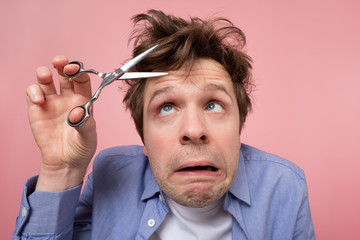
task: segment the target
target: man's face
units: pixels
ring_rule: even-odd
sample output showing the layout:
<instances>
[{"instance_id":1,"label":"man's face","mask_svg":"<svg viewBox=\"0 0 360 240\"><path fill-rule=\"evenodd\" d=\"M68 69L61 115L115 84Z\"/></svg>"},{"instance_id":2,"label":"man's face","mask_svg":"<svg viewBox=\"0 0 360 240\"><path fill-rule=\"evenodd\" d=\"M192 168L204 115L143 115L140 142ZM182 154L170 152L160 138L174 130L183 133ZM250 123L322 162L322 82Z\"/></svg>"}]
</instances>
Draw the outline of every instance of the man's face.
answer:
<instances>
[{"instance_id":1,"label":"man's face","mask_svg":"<svg viewBox=\"0 0 360 240\"><path fill-rule=\"evenodd\" d=\"M232 184L238 165L240 142L240 124L238 107L231 78L222 65L211 59L197 59L191 69L185 66L177 71L170 71L168 75L147 81L144 94L144 115L143 119L144 131L144 153L148 156L156 181L166 195L180 204L191 207L202 207L214 202L222 197Z\"/></svg>"}]
</instances>

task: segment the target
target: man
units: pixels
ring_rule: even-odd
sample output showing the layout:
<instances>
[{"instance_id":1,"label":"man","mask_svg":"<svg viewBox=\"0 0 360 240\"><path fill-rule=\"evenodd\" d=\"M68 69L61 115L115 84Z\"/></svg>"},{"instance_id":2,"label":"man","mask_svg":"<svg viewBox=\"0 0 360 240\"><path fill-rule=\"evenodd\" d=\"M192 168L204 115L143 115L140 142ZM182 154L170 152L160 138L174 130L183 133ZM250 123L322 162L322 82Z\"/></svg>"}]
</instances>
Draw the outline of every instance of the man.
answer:
<instances>
[{"instance_id":1,"label":"man","mask_svg":"<svg viewBox=\"0 0 360 240\"><path fill-rule=\"evenodd\" d=\"M160 46L136 66L136 71L168 71L169 75L151 79L128 82L129 86L124 102L130 111L145 147L135 146L117 147L103 151L96 158L83 192L80 197L81 183L96 147L96 135L95 120L91 117L87 123L75 129L66 125L66 115L72 107L87 101L91 96L90 78L85 74L71 82L63 75L63 69L68 75L77 71L76 66L69 64L65 57L54 57L53 64L58 70L60 85L60 94L56 93L51 73L48 68L39 68L37 72L38 83L29 87L27 91L30 124L36 141L42 154L42 162L39 176L29 179L25 185L21 207L13 239L26 239L30 237L36 239L315 239L309 206L306 183L302 170L285 160L240 143L240 133L251 105L248 94L251 89L251 59L241 50L245 43L245 37L241 30L225 19L206 21L194 18L189 21L152 10L145 14L139 14L133 19L137 27L133 37L135 43L134 56L156 44ZM69 116L74 123L83 115L80 111Z\"/></svg>"}]
</instances>

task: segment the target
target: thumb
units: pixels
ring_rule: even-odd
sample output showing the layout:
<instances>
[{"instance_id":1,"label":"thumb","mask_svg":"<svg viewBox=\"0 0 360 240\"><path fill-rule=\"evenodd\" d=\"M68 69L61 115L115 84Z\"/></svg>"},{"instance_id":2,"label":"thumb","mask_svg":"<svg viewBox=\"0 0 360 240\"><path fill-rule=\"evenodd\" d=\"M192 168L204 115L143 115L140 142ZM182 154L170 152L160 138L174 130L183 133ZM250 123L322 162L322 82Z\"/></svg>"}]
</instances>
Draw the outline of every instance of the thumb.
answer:
<instances>
[{"instance_id":1,"label":"thumb","mask_svg":"<svg viewBox=\"0 0 360 240\"><path fill-rule=\"evenodd\" d=\"M75 108L71 110L68 117L68 121L69 125L76 128L78 123L80 127L83 123L81 122L87 119L84 119L85 115L85 110L81 107L75 107Z\"/></svg>"},{"instance_id":2,"label":"thumb","mask_svg":"<svg viewBox=\"0 0 360 240\"><path fill-rule=\"evenodd\" d=\"M89 112L90 116L89 115L88 119L83 122L82 121L84 120L85 110L81 107L77 107L72 110L69 114L68 119L68 124L76 129L82 138L86 141L91 141L91 138L96 138L96 123L94 118L93 117L92 105L91 104ZM79 126L75 125L79 124Z\"/></svg>"}]
</instances>

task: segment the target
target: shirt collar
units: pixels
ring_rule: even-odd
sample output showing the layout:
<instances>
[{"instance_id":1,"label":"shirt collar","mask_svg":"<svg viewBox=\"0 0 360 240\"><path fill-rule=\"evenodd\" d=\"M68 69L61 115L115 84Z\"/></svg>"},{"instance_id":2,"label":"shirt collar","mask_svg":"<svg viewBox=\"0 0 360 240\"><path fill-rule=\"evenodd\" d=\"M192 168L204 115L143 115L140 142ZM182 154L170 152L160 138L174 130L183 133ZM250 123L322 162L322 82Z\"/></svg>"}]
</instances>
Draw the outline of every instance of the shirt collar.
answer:
<instances>
[{"instance_id":1,"label":"shirt collar","mask_svg":"<svg viewBox=\"0 0 360 240\"><path fill-rule=\"evenodd\" d=\"M240 150L238 167L237 170L234 181L229 190L235 197L249 205L251 205L249 188L246 174L245 167L244 157L241 150ZM142 195L141 200L146 200L153 197L155 194L156 196L162 191L156 181L150 166L148 159L147 160L147 164L144 175L144 191Z\"/></svg>"}]
</instances>

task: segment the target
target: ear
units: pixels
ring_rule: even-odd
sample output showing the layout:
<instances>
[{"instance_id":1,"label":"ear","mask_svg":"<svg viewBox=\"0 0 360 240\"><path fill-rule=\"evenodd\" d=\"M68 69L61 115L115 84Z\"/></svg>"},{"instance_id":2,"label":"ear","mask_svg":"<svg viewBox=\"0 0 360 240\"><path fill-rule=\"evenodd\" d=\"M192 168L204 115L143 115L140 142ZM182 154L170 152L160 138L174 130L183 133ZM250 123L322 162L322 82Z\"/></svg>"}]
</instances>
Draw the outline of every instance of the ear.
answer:
<instances>
[{"instance_id":1,"label":"ear","mask_svg":"<svg viewBox=\"0 0 360 240\"><path fill-rule=\"evenodd\" d=\"M145 146L144 145L143 152L145 156L148 156L147 150Z\"/></svg>"}]
</instances>

